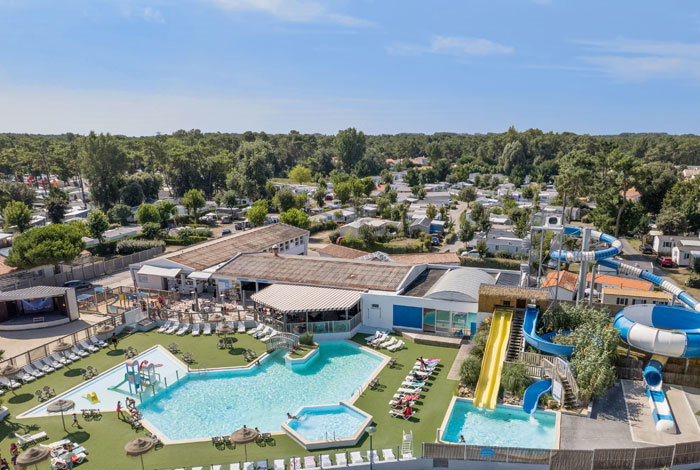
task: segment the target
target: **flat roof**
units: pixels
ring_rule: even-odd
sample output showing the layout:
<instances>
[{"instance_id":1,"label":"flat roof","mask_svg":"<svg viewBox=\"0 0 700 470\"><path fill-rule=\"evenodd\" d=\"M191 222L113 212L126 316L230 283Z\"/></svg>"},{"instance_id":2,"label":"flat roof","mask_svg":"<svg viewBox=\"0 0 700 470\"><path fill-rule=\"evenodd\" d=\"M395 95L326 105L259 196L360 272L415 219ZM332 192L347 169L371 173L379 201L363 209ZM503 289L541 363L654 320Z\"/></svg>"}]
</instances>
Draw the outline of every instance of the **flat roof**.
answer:
<instances>
[{"instance_id":1,"label":"flat roof","mask_svg":"<svg viewBox=\"0 0 700 470\"><path fill-rule=\"evenodd\" d=\"M626 296L646 298L667 300L671 299L671 294L661 291L650 291L635 289L629 289L609 287L605 286L603 289L603 295L607 294L612 295Z\"/></svg>"},{"instance_id":2,"label":"flat roof","mask_svg":"<svg viewBox=\"0 0 700 470\"><path fill-rule=\"evenodd\" d=\"M362 291L319 287L282 284L273 284L250 296L252 300L281 312L291 313L302 312L309 312L332 311L349 309L358 303L362 295Z\"/></svg>"},{"instance_id":3,"label":"flat roof","mask_svg":"<svg viewBox=\"0 0 700 470\"><path fill-rule=\"evenodd\" d=\"M403 280L412 268L412 266L392 263L305 256L261 253L247 253L239 256L219 268L213 277L217 278L224 276L241 280L262 280L273 282L330 287L337 287L349 289L395 291L399 289Z\"/></svg>"},{"instance_id":4,"label":"flat roof","mask_svg":"<svg viewBox=\"0 0 700 470\"><path fill-rule=\"evenodd\" d=\"M72 288L64 287L42 286L37 286L33 287L3 292L0 292L0 301L9 301L40 298L57 296L66 294Z\"/></svg>"},{"instance_id":5,"label":"flat roof","mask_svg":"<svg viewBox=\"0 0 700 470\"><path fill-rule=\"evenodd\" d=\"M196 248L168 258L168 260L187 266L200 271L227 261L240 253L259 251L300 236L307 235L309 231L281 223L276 223L236 233L230 236L201 245Z\"/></svg>"}]
</instances>

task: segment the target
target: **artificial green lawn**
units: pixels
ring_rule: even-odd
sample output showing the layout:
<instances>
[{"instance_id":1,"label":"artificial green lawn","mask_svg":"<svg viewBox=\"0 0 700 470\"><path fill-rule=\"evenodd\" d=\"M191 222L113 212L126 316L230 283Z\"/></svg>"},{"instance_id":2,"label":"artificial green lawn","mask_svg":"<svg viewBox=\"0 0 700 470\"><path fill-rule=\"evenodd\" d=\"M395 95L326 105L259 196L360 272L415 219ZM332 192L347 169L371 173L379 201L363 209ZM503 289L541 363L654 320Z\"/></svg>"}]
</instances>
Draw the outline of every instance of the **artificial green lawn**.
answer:
<instances>
[{"instance_id":1,"label":"artificial green lawn","mask_svg":"<svg viewBox=\"0 0 700 470\"><path fill-rule=\"evenodd\" d=\"M217 350L218 336L180 337L151 332L133 334L120 341L117 352L110 347L50 374L16 390L16 397L9 391L2 398L12 415L0 423L0 453L7 458L10 443L15 440L13 433L47 432L50 442L66 438L80 443L89 450L88 460L77 468L88 469L135 468L141 464L124 454L123 446L126 442L145 433L133 431L129 425L119 420L114 412L105 412L99 421L84 421L79 415L80 429L70 426L71 418L66 418L68 433L63 431L60 416L17 420L17 415L39 404L33 392L47 384L60 393L84 381L77 370L90 365L102 372L125 360L122 348L133 347L141 352L156 344L166 345L177 341L181 351L191 351L197 361L193 368L206 368L244 365L243 352L247 349L253 349L260 355L265 351L264 344L245 334L230 335L237 339L233 350ZM397 363L394 368L384 367L379 376L379 386L374 390L365 390L355 405L373 415L377 430L373 438L374 449L392 447L397 455L397 447L401 445L402 431L414 433L414 455L419 456L421 452L420 446L423 441L433 442L458 382L445 379L458 349L419 345L406 341L407 348L392 354L383 348L382 353L395 357ZM144 459L147 468L164 468L227 463L244 460L243 447L218 449L209 442L167 445L150 452ZM409 421L390 417L388 402L412 367L417 357L422 355L427 358L439 357L442 365L429 383L415 407L417 414ZM252 461L300 456L342 452L347 448L308 452L285 435L276 435L273 444L262 446L253 443L247 446L248 460ZM369 449L369 441L366 434L356 448ZM358 335L352 339L361 344L365 335Z\"/></svg>"}]
</instances>

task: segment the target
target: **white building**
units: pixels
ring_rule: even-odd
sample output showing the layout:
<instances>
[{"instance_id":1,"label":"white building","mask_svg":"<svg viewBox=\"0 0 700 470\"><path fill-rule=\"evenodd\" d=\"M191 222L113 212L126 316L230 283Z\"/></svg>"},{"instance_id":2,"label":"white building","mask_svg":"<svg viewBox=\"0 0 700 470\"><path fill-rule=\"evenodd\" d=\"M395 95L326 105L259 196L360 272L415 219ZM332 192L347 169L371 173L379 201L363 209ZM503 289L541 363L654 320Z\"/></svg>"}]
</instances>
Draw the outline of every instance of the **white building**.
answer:
<instances>
[{"instance_id":1,"label":"white building","mask_svg":"<svg viewBox=\"0 0 700 470\"><path fill-rule=\"evenodd\" d=\"M692 252L700 251L700 239L693 239L687 240L678 240L676 244L671 251L671 256L674 263L679 266L689 266L691 261Z\"/></svg>"},{"instance_id":2,"label":"white building","mask_svg":"<svg viewBox=\"0 0 700 470\"><path fill-rule=\"evenodd\" d=\"M682 240L699 240L698 236L690 236L668 235L659 234L654 236L652 246L653 250L659 255L663 255L667 256L671 255L674 247L678 246L678 243Z\"/></svg>"}]
</instances>

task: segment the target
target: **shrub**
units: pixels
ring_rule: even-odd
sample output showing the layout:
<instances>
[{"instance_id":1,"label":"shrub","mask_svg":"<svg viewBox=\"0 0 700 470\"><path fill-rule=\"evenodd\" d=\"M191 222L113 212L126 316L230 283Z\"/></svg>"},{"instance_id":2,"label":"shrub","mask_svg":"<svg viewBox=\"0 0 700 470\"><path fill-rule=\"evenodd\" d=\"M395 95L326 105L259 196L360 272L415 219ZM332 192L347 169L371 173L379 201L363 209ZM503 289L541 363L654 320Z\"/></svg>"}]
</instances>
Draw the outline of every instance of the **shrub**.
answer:
<instances>
[{"instance_id":1,"label":"shrub","mask_svg":"<svg viewBox=\"0 0 700 470\"><path fill-rule=\"evenodd\" d=\"M142 227L142 233L141 231L143 237L151 240L159 238L163 235L163 231L159 223L151 222L147 222Z\"/></svg>"},{"instance_id":2,"label":"shrub","mask_svg":"<svg viewBox=\"0 0 700 470\"><path fill-rule=\"evenodd\" d=\"M696 272L691 272L691 273L687 280L685 284L687 287L696 288L700 288L700 275Z\"/></svg>"},{"instance_id":3,"label":"shrub","mask_svg":"<svg viewBox=\"0 0 700 470\"><path fill-rule=\"evenodd\" d=\"M201 237L208 238L212 237L213 233L211 229L205 228L182 228L177 233L177 238L184 239L192 237Z\"/></svg>"},{"instance_id":4,"label":"shrub","mask_svg":"<svg viewBox=\"0 0 700 470\"><path fill-rule=\"evenodd\" d=\"M514 255L509 252L502 250L500 250L495 252L495 256L496 258L507 259L514 259Z\"/></svg>"},{"instance_id":5,"label":"shrub","mask_svg":"<svg viewBox=\"0 0 700 470\"><path fill-rule=\"evenodd\" d=\"M473 355L481 359L483 356L488 339L490 328L490 322L483 322L478 328L472 339L473 345L470 355Z\"/></svg>"},{"instance_id":6,"label":"shrub","mask_svg":"<svg viewBox=\"0 0 700 470\"><path fill-rule=\"evenodd\" d=\"M300 344L307 345L313 345L314 343L314 336L312 332L307 331L301 335L299 340Z\"/></svg>"},{"instance_id":7,"label":"shrub","mask_svg":"<svg viewBox=\"0 0 700 470\"><path fill-rule=\"evenodd\" d=\"M505 363L502 372L501 383L504 389L505 390L518 396L518 397L522 397L526 388L532 383L532 379L528 376L527 367L523 361L514 361Z\"/></svg>"},{"instance_id":8,"label":"shrub","mask_svg":"<svg viewBox=\"0 0 700 470\"><path fill-rule=\"evenodd\" d=\"M335 244L338 238L339 236L340 238L340 232L336 230L331 233L330 233L328 237L331 244Z\"/></svg>"},{"instance_id":9,"label":"shrub","mask_svg":"<svg viewBox=\"0 0 700 470\"><path fill-rule=\"evenodd\" d=\"M125 240L121 240L117 243L116 248L116 253L120 255L126 255L138 252L157 247L162 247L165 245L163 241L159 240L130 239L129 239Z\"/></svg>"},{"instance_id":10,"label":"shrub","mask_svg":"<svg viewBox=\"0 0 700 470\"><path fill-rule=\"evenodd\" d=\"M168 237L164 239L165 244L167 245L186 246L194 244L205 241L208 239L207 237L192 236L183 238L175 237Z\"/></svg>"},{"instance_id":11,"label":"shrub","mask_svg":"<svg viewBox=\"0 0 700 470\"><path fill-rule=\"evenodd\" d=\"M460 368L460 382L465 385L475 385L478 381L480 373L481 367L481 359L473 355L468 355L465 359Z\"/></svg>"},{"instance_id":12,"label":"shrub","mask_svg":"<svg viewBox=\"0 0 700 470\"><path fill-rule=\"evenodd\" d=\"M454 232L451 232L446 236L445 241L448 244L452 244L456 242L457 236Z\"/></svg>"},{"instance_id":13,"label":"shrub","mask_svg":"<svg viewBox=\"0 0 700 470\"><path fill-rule=\"evenodd\" d=\"M325 222L312 222L308 230L313 234L321 231L330 230L334 230L337 228L337 224L334 220L330 220Z\"/></svg>"}]
</instances>

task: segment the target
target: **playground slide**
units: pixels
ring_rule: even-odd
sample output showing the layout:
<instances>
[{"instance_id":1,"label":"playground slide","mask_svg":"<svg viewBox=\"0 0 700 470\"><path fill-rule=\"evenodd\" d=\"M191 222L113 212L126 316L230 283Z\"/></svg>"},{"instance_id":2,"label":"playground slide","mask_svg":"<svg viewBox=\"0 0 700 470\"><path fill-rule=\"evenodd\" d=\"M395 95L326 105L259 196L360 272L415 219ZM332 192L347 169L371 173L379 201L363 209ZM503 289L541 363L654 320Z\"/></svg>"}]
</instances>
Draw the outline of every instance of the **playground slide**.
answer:
<instances>
[{"instance_id":1,"label":"playground slide","mask_svg":"<svg viewBox=\"0 0 700 470\"><path fill-rule=\"evenodd\" d=\"M546 380L539 380L530 385L525 391L523 399L523 411L529 414L535 413L539 400L542 395L551 391L552 387L552 381L548 379Z\"/></svg>"},{"instance_id":2,"label":"playground slide","mask_svg":"<svg viewBox=\"0 0 700 470\"><path fill-rule=\"evenodd\" d=\"M128 381L128 376L126 373L124 376L124 380L117 384L108 388L108 390L115 390Z\"/></svg>"},{"instance_id":3,"label":"playground slide","mask_svg":"<svg viewBox=\"0 0 700 470\"><path fill-rule=\"evenodd\" d=\"M569 357L573 354L574 346L566 345L561 345L550 342L547 337L542 337L537 335L536 331L539 309L536 307L529 305L526 309L522 328L524 337L527 343L541 351L550 354Z\"/></svg>"},{"instance_id":4,"label":"playground slide","mask_svg":"<svg viewBox=\"0 0 700 470\"><path fill-rule=\"evenodd\" d=\"M501 374L508 346L513 313L513 309L499 307L494 310L488 339L483 359L479 378L474 399L474 405L480 408L494 409L496 405L501 378Z\"/></svg>"}]
</instances>

